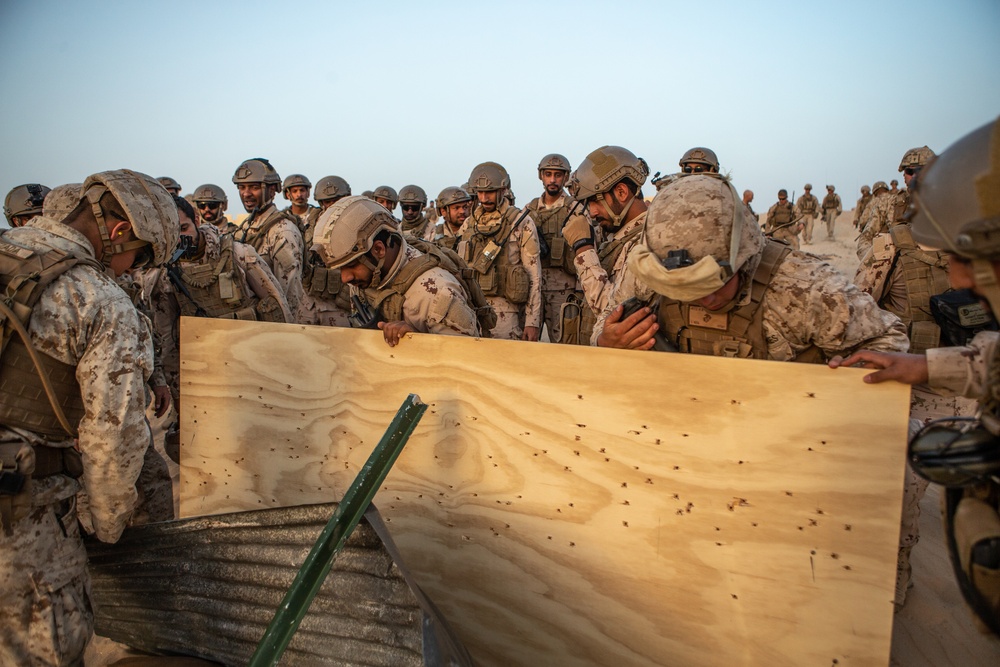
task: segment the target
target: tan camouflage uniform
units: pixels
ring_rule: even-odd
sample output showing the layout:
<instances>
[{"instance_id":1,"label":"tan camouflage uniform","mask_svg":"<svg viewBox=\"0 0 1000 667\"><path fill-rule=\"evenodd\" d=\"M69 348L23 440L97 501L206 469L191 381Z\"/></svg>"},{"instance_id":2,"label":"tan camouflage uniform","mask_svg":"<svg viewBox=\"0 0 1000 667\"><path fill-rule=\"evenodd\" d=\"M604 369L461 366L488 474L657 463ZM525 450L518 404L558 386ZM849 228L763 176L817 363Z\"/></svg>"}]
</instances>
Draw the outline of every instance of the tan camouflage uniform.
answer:
<instances>
[{"instance_id":1,"label":"tan camouflage uniform","mask_svg":"<svg viewBox=\"0 0 1000 667\"><path fill-rule=\"evenodd\" d=\"M874 237L878 234L886 232L893 218L893 213L895 202L894 196L884 191L873 197L866 207L861 217L859 225L861 232L858 240L857 253L859 260L863 260L871 249Z\"/></svg>"},{"instance_id":2,"label":"tan camouflage uniform","mask_svg":"<svg viewBox=\"0 0 1000 667\"><path fill-rule=\"evenodd\" d=\"M252 223L248 224L249 217L234 235L236 240L252 246L268 265L283 291L289 308L292 313L297 313L303 292L302 281L302 273L304 253L304 241L302 233L294 222L286 218L274 223L264 234L260 233L268 224L272 217L282 214L272 202L256 216Z\"/></svg>"},{"instance_id":3,"label":"tan camouflage uniform","mask_svg":"<svg viewBox=\"0 0 1000 667\"><path fill-rule=\"evenodd\" d=\"M126 525L139 497L135 487L151 437L145 417L145 384L153 366L151 338L135 307L113 279L81 265L71 269L46 288L33 312L28 329L33 345L44 354L76 367L76 375L87 410L79 425L78 447L83 459L83 476L77 480L58 474L33 481L31 514L14 525L13 537L0 533L0 587L6 599L0 607L0 665L79 664L94 624L88 594L89 584L84 547L80 538L74 497L82 489L89 497L89 514L85 519L102 541L116 542ZM58 248L83 257L94 257L93 249L82 233L42 216L23 228L4 232L3 241L38 250ZM74 439L52 440L29 431L0 426L0 441L63 447L74 447Z\"/></svg>"},{"instance_id":4,"label":"tan camouflage uniform","mask_svg":"<svg viewBox=\"0 0 1000 667\"><path fill-rule=\"evenodd\" d=\"M586 299L581 282L575 271L568 273L562 260L557 262L550 257L550 261L543 261L541 271L541 286L544 320L549 333L549 340L553 342L563 342L562 331L562 307L573 295L586 308L590 308L585 303ZM550 216L557 224L566 222L574 201L564 191L552 206L545 206L541 198L534 198L526 207L537 224L541 218ZM559 243L566 246L560 230L556 230L552 238L546 238L551 252L554 244ZM576 341L576 344L589 345L589 330L586 337ZM572 249L565 246L564 253L572 254ZM592 312L586 319L592 320ZM539 229L540 234L545 233Z\"/></svg>"},{"instance_id":5,"label":"tan camouflage uniform","mask_svg":"<svg viewBox=\"0 0 1000 667\"><path fill-rule=\"evenodd\" d=\"M322 210L316 207L310 207L309 220L305 220L304 247L304 255L302 274L302 284L303 290L294 319L298 324L321 326L351 327L349 316L351 312L350 287L340 283L340 270L326 270L322 262L312 250L314 231ZM328 287L329 282L335 287Z\"/></svg>"},{"instance_id":6,"label":"tan camouflage uniform","mask_svg":"<svg viewBox=\"0 0 1000 667\"><path fill-rule=\"evenodd\" d=\"M856 228L860 228L859 225L865 210L873 198L873 194L866 194L857 200L853 223Z\"/></svg>"},{"instance_id":7,"label":"tan camouflage uniform","mask_svg":"<svg viewBox=\"0 0 1000 667\"><path fill-rule=\"evenodd\" d=\"M798 231L801 227L802 222L791 222L796 216L796 212L790 201L785 200L784 204L779 200L769 209L765 219L766 230L774 239L788 243L795 249L799 249Z\"/></svg>"},{"instance_id":8,"label":"tan camouflage uniform","mask_svg":"<svg viewBox=\"0 0 1000 667\"><path fill-rule=\"evenodd\" d=\"M479 336L480 331L475 312L469 304L464 288L450 272L439 267L429 269L417 277L403 295L402 319L417 332L433 334ZM404 241L395 265L390 269L380 287L365 289L365 294L370 302L377 303L380 292L389 288L394 280L408 263L423 256L421 252Z\"/></svg>"},{"instance_id":9,"label":"tan camouflage uniform","mask_svg":"<svg viewBox=\"0 0 1000 667\"><path fill-rule=\"evenodd\" d=\"M819 200L810 192L800 196L795 205L796 216L801 216L801 221L803 225L802 237L802 241L807 244L811 243L814 225L816 219L819 213Z\"/></svg>"},{"instance_id":10,"label":"tan camouflage uniform","mask_svg":"<svg viewBox=\"0 0 1000 667\"><path fill-rule=\"evenodd\" d=\"M400 225L402 232L406 235L428 241L433 241L435 236L436 229L434 223L422 213L419 218L412 223L402 221Z\"/></svg>"},{"instance_id":11,"label":"tan camouflage uniform","mask_svg":"<svg viewBox=\"0 0 1000 667\"><path fill-rule=\"evenodd\" d=\"M599 251L591 248L576 255L575 266L589 305L596 315L604 311L609 301L615 279L624 269L628 253L639 239L637 235L622 244L609 275L601 264ZM610 243L629 235L634 230L640 229L646 221L646 212L627 222L616 232L609 235L601 245L602 249Z\"/></svg>"},{"instance_id":12,"label":"tan camouflage uniform","mask_svg":"<svg viewBox=\"0 0 1000 667\"><path fill-rule=\"evenodd\" d=\"M822 203L823 213L828 235L828 240L832 240L835 238L834 231L837 218L842 212L842 204L840 196L832 192L828 192Z\"/></svg>"},{"instance_id":13,"label":"tan camouflage uniform","mask_svg":"<svg viewBox=\"0 0 1000 667\"><path fill-rule=\"evenodd\" d=\"M537 229L530 215L526 215L514 228L503 247L508 265L522 265L527 270L530 282L529 294L527 303L520 305L513 304L503 296L486 296L488 303L492 306L497 317L497 322L491 333L491 338L521 340L525 327L534 327L540 330L542 326L541 275L540 254ZM459 232L461 238L458 255L466 257L464 247L476 233L476 219L486 224L504 215L512 215L516 220L521 214L517 208L504 201L497 211L487 215L480 208L466 220Z\"/></svg>"}]
</instances>

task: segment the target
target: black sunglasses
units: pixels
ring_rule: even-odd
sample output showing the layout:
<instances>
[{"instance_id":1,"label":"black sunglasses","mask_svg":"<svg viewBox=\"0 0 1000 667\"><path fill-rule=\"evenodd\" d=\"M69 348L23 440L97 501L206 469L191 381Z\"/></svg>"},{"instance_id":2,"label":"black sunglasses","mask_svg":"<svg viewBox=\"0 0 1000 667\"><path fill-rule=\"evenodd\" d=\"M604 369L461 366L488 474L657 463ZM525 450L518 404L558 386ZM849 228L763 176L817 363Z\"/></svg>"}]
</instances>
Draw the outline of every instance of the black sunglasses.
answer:
<instances>
[{"instance_id":1,"label":"black sunglasses","mask_svg":"<svg viewBox=\"0 0 1000 667\"><path fill-rule=\"evenodd\" d=\"M220 203L214 202L198 202L196 207L201 208L209 209L213 210L219 208Z\"/></svg>"},{"instance_id":2,"label":"black sunglasses","mask_svg":"<svg viewBox=\"0 0 1000 667\"><path fill-rule=\"evenodd\" d=\"M405 205L405 204L401 206L401 207L403 211L419 211L421 207L418 205Z\"/></svg>"}]
</instances>

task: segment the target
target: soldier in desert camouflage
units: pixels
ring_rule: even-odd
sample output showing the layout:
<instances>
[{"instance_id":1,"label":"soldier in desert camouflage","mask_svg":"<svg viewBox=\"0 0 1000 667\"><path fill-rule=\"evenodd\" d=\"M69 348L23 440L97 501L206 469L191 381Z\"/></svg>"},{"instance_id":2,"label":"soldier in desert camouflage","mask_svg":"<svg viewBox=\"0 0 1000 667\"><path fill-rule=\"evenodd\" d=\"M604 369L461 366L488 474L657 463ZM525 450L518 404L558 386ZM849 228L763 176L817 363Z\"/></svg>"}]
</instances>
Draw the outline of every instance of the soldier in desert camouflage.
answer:
<instances>
[{"instance_id":1,"label":"soldier in desert camouflage","mask_svg":"<svg viewBox=\"0 0 1000 667\"><path fill-rule=\"evenodd\" d=\"M811 183L806 183L804 187L805 192L799 198L795 203L795 210L796 216L800 217L803 226L802 235L802 242L806 244L811 244L813 232L814 224L819 212L819 200L811 193L812 187Z\"/></svg>"},{"instance_id":2,"label":"soldier in desert camouflage","mask_svg":"<svg viewBox=\"0 0 1000 667\"><path fill-rule=\"evenodd\" d=\"M872 187L872 198L866 206L858 225L860 232L857 243L857 257L863 262L871 250L874 237L887 231L892 220L895 203L895 198L890 193L887 184L883 181L876 181Z\"/></svg>"},{"instance_id":3,"label":"soldier in desert camouflage","mask_svg":"<svg viewBox=\"0 0 1000 667\"><path fill-rule=\"evenodd\" d=\"M328 269L316 252L312 250L315 226L307 227L305 234L306 252L303 269L303 293L296 317L297 323L310 325L347 327L351 326L350 316L352 307L350 300L350 288L342 282L339 269ZM314 190L314 196L323 213L336 203L351 194L350 185L339 176L327 176L318 181Z\"/></svg>"},{"instance_id":4,"label":"soldier in desert camouflage","mask_svg":"<svg viewBox=\"0 0 1000 667\"><path fill-rule=\"evenodd\" d=\"M483 292L496 313L497 324L492 333L493 338L535 341L539 340L542 324L540 248L537 229L527 210L522 212L510 203L507 197L511 183L504 170L494 163L483 163L473 169L469 181L480 204L464 224L458 252L475 272Z\"/></svg>"},{"instance_id":5,"label":"soldier in desert camouflage","mask_svg":"<svg viewBox=\"0 0 1000 667\"><path fill-rule=\"evenodd\" d=\"M351 188L347 181L338 176L331 175L322 178L317 183L313 194L322 211L324 211L338 201L343 198L351 195Z\"/></svg>"},{"instance_id":6,"label":"soldier in desert camouflage","mask_svg":"<svg viewBox=\"0 0 1000 667\"><path fill-rule=\"evenodd\" d=\"M348 197L336 204L321 215L313 248L330 270L340 270L343 281L361 292L368 304L379 317L378 327L382 330L386 343L395 347L408 332L477 336L481 334L475 310L470 306L468 293L450 272L440 267L436 257L424 254L406 242L395 220L385 208L363 197Z\"/></svg>"},{"instance_id":7,"label":"soldier in desert camouflage","mask_svg":"<svg viewBox=\"0 0 1000 667\"><path fill-rule=\"evenodd\" d=\"M427 203L427 195L423 189L415 185L406 185L399 192L399 204L402 212L401 229L404 234L420 239L431 241L434 236L434 225L422 212Z\"/></svg>"},{"instance_id":8,"label":"soldier in desert camouflage","mask_svg":"<svg viewBox=\"0 0 1000 667\"><path fill-rule=\"evenodd\" d=\"M452 186L443 189L435 201L440 215L440 221L435 227L435 231L432 242L455 251L460 239L460 232L465 221L469 216L472 198L465 190Z\"/></svg>"},{"instance_id":9,"label":"soldier in desert camouflage","mask_svg":"<svg viewBox=\"0 0 1000 667\"><path fill-rule=\"evenodd\" d=\"M88 510L79 519L104 542L117 542L137 503L136 483L152 438L145 417L145 383L152 370L152 346L148 328L129 299L105 271L119 275L135 265L164 263L177 242L176 208L166 190L149 176L126 170L98 173L86 179L78 205L60 221L43 216L24 227L2 233L0 244L5 264L24 262L52 266L55 279L39 289L23 334L13 333L3 352L0 376L8 376L17 357L25 361L34 373L35 362L28 359L27 345L35 349L44 372L55 381L52 404L37 380L37 400L27 392L0 399L0 455L6 493L0 495L0 587L6 598L0 609L0 665L80 664L93 627L85 549L80 537L76 497L80 490L86 494ZM5 287L18 270L5 271L0 277ZM8 325L19 316L5 315ZM30 281L19 285L31 291Z\"/></svg>"},{"instance_id":10,"label":"soldier in desert camouflage","mask_svg":"<svg viewBox=\"0 0 1000 667\"><path fill-rule=\"evenodd\" d=\"M214 225L221 233L233 232L237 227L228 220L225 214L228 207L228 199L226 193L220 186L213 184L204 184L196 188L192 196L192 201L199 219L197 222Z\"/></svg>"},{"instance_id":11,"label":"soldier in desert camouflage","mask_svg":"<svg viewBox=\"0 0 1000 667\"><path fill-rule=\"evenodd\" d=\"M255 158L243 162L237 169L233 177L233 183L237 185L244 208L250 214L234 234L235 240L251 245L266 262L281 287L291 311L297 314L303 291L302 272L304 257L304 241L299 219L286 211L279 211L273 201L281 183L280 177L268 161L262 158Z\"/></svg>"},{"instance_id":12,"label":"soldier in desert camouflage","mask_svg":"<svg viewBox=\"0 0 1000 667\"><path fill-rule=\"evenodd\" d=\"M627 252L638 240L646 215L647 205L643 199L641 189L650 172L646 161L625 148L614 146L605 146L591 152L572 175L568 187L573 197L583 205L588 219L573 218L563 227L563 236L574 255L574 264L588 303L595 314L602 312L607 305L615 278L623 270ZM598 228L603 239L599 241Z\"/></svg>"},{"instance_id":13,"label":"soldier in desert camouflage","mask_svg":"<svg viewBox=\"0 0 1000 667\"><path fill-rule=\"evenodd\" d=\"M50 190L47 186L36 184L25 184L14 188L6 195L4 207L4 215L11 227L18 227L22 226L32 219L42 214L44 201Z\"/></svg>"},{"instance_id":14,"label":"soldier in desert camouflage","mask_svg":"<svg viewBox=\"0 0 1000 667\"><path fill-rule=\"evenodd\" d=\"M785 242L797 250L799 249L798 233L803 228L803 224L798 218L785 189L781 189L778 193L778 201L770 207L765 219L766 233L772 238Z\"/></svg>"},{"instance_id":15,"label":"soldier in desert camouflage","mask_svg":"<svg viewBox=\"0 0 1000 667\"><path fill-rule=\"evenodd\" d=\"M398 203L399 198L396 190L388 185L383 185L376 188L372 193L372 198L378 203L383 206L389 211L391 215L395 216L394 212Z\"/></svg>"},{"instance_id":16,"label":"soldier in desert camouflage","mask_svg":"<svg viewBox=\"0 0 1000 667\"><path fill-rule=\"evenodd\" d=\"M858 228L861 219L867 206L873 198L870 187L867 185L863 185L860 190L861 196L857 201L853 223L854 227Z\"/></svg>"},{"instance_id":17,"label":"soldier in desert camouflage","mask_svg":"<svg viewBox=\"0 0 1000 667\"><path fill-rule=\"evenodd\" d=\"M906 349L908 342L899 319L877 307L871 297L854 288L835 268L811 255L791 250L787 245L768 240L755 222L746 219L738 195L726 179L713 175L696 175L678 180L659 192L650 206L643 239L630 251L626 270L616 279L613 294L595 329L595 342L602 346L651 350L658 340L668 348L690 353L787 361L818 361L860 348L895 351ZM621 304L632 297L648 304L623 320Z\"/></svg>"},{"instance_id":18,"label":"soldier in desert camouflage","mask_svg":"<svg viewBox=\"0 0 1000 667\"><path fill-rule=\"evenodd\" d=\"M587 302L575 268L575 255L563 237L562 230L572 217L584 218L582 208L564 189L571 170L569 161L560 154L548 154L538 164L538 174L544 188L543 194L529 202L526 207L537 226L545 251L542 258L542 294L544 318L551 342L588 345L594 321L594 314Z\"/></svg>"},{"instance_id":19,"label":"soldier in desert camouflage","mask_svg":"<svg viewBox=\"0 0 1000 667\"><path fill-rule=\"evenodd\" d=\"M314 228L322 209L309 204L309 198L312 185L308 178L300 174L292 174L285 178L282 187L283 197L291 203L284 211L291 213L297 216L301 222L303 230ZM310 236L308 232L304 232L304 236Z\"/></svg>"}]
</instances>

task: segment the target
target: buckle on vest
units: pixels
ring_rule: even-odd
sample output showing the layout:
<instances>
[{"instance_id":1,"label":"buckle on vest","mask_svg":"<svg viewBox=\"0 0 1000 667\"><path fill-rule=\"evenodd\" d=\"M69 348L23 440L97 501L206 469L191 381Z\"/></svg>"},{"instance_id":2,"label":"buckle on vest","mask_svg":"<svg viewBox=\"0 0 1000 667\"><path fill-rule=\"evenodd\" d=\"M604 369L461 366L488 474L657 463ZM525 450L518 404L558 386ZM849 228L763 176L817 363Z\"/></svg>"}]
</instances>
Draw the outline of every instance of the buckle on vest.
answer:
<instances>
[{"instance_id":1,"label":"buckle on vest","mask_svg":"<svg viewBox=\"0 0 1000 667\"><path fill-rule=\"evenodd\" d=\"M726 340L724 341L717 341L715 345L718 356L732 358L737 358L740 353L740 342L733 340Z\"/></svg>"}]
</instances>

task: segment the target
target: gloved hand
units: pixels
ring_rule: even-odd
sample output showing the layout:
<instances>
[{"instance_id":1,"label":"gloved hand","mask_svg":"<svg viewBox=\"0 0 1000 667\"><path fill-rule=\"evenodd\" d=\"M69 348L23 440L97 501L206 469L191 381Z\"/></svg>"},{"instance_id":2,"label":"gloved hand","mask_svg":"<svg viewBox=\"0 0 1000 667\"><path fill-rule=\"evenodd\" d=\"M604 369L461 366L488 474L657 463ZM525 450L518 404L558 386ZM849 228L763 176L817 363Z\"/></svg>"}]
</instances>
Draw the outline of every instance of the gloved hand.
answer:
<instances>
[{"instance_id":1,"label":"gloved hand","mask_svg":"<svg viewBox=\"0 0 1000 667\"><path fill-rule=\"evenodd\" d=\"M574 251L587 245L596 245L594 231L588 220L584 216L576 215L571 217L567 223L563 226L562 233L564 238Z\"/></svg>"}]
</instances>

